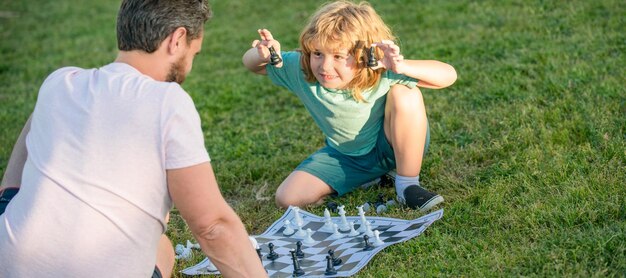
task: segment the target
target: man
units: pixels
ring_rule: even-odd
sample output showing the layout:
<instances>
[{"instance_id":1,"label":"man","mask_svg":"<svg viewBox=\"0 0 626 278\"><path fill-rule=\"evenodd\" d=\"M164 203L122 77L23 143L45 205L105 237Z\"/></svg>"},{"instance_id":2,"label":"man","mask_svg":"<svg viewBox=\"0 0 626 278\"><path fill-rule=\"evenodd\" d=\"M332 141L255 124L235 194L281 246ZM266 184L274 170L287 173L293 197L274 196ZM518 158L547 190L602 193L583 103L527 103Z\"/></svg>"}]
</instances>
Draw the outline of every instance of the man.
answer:
<instances>
[{"instance_id":1,"label":"man","mask_svg":"<svg viewBox=\"0 0 626 278\"><path fill-rule=\"evenodd\" d=\"M97 69L62 68L49 75L41 87L35 108L16 143L2 182L2 201L7 209L0 216L0 277L150 277L170 277L174 263L174 253L171 242L164 234L167 224L167 216L173 201L203 250L224 276L257 277L266 275L241 221L221 196L204 144L199 116L190 97L180 86L191 69L194 56L200 52L203 36L203 26L211 14L206 0L171 0L167 1L123 0L117 19L118 56L114 62Z\"/></svg>"}]
</instances>

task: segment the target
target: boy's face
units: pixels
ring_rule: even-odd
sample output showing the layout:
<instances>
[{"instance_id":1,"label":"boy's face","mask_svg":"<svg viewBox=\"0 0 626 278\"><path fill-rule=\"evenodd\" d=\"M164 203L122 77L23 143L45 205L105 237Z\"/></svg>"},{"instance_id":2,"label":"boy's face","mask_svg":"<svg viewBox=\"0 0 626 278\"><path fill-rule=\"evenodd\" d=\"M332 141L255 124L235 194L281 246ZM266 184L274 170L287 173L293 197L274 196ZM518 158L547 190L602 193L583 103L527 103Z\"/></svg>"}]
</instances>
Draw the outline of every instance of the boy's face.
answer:
<instances>
[{"instance_id":1,"label":"boy's face","mask_svg":"<svg viewBox=\"0 0 626 278\"><path fill-rule=\"evenodd\" d=\"M350 55L347 49L338 49L334 50L322 47L318 44L314 42L310 57L310 63L311 69L315 77L323 87L331 89L345 89L355 76L356 68L356 62L354 57Z\"/></svg>"}]
</instances>

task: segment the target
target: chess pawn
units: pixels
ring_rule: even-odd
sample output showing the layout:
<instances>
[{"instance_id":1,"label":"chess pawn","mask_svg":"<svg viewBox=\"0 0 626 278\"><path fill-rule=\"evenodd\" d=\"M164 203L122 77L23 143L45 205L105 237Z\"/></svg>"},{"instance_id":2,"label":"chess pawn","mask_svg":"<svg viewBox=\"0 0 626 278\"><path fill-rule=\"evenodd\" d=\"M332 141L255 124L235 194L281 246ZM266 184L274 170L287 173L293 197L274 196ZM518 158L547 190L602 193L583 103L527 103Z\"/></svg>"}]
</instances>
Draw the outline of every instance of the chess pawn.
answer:
<instances>
[{"instance_id":1,"label":"chess pawn","mask_svg":"<svg viewBox=\"0 0 626 278\"><path fill-rule=\"evenodd\" d=\"M274 245L273 243L269 243L268 245L269 251L267 258L273 261L274 260L279 257L279 254L274 251Z\"/></svg>"},{"instance_id":2,"label":"chess pawn","mask_svg":"<svg viewBox=\"0 0 626 278\"><path fill-rule=\"evenodd\" d=\"M374 248L370 242L369 241L370 237L368 235L364 235L363 237L364 241L364 246L363 250L365 251L369 251L373 249L374 249Z\"/></svg>"},{"instance_id":3,"label":"chess pawn","mask_svg":"<svg viewBox=\"0 0 626 278\"><path fill-rule=\"evenodd\" d=\"M304 258L304 252L302 250L302 243L301 241L297 241L296 244L296 250L295 254L297 258Z\"/></svg>"},{"instance_id":4,"label":"chess pawn","mask_svg":"<svg viewBox=\"0 0 626 278\"><path fill-rule=\"evenodd\" d=\"M333 230L334 230L333 234L328 238L333 239L338 239L343 237L344 235L339 232L337 224L334 224L333 222Z\"/></svg>"},{"instance_id":5,"label":"chess pawn","mask_svg":"<svg viewBox=\"0 0 626 278\"><path fill-rule=\"evenodd\" d=\"M334 275L338 273L334 267L331 256L328 255L326 256L327 266L324 274L327 275Z\"/></svg>"},{"instance_id":6,"label":"chess pawn","mask_svg":"<svg viewBox=\"0 0 626 278\"><path fill-rule=\"evenodd\" d=\"M312 238L312 230L309 228L307 228L306 233L307 234L303 241L304 244L311 245L317 242Z\"/></svg>"},{"instance_id":7,"label":"chess pawn","mask_svg":"<svg viewBox=\"0 0 626 278\"><path fill-rule=\"evenodd\" d=\"M300 238L304 238L307 235L305 230L303 230L301 225L298 225L298 229L296 233L295 234L296 236Z\"/></svg>"},{"instance_id":8,"label":"chess pawn","mask_svg":"<svg viewBox=\"0 0 626 278\"><path fill-rule=\"evenodd\" d=\"M373 245L377 247L383 245L384 243L380 238L380 232L378 230L374 230L373 233L374 233L375 239Z\"/></svg>"},{"instance_id":9,"label":"chess pawn","mask_svg":"<svg viewBox=\"0 0 626 278\"><path fill-rule=\"evenodd\" d=\"M354 227L354 222L352 221L348 222L350 223L350 231L348 235L353 237L359 235L359 232L356 231Z\"/></svg>"},{"instance_id":10,"label":"chess pawn","mask_svg":"<svg viewBox=\"0 0 626 278\"><path fill-rule=\"evenodd\" d=\"M327 219L324 224L319 230L323 232L327 232L332 233L334 231L333 226L333 224L332 219Z\"/></svg>"},{"instance_id":11,"label":"chess pawn","mask_svg":"<svg viewBox=\"0 0 626 278\"><path fill-rule=\"evenodd\" d=\"M288 236L292 235L295 231L294 230L291 226L291 221L287 219L284 222L285 229L283 231L283 235Z\"/></svg>"}]
</instances>

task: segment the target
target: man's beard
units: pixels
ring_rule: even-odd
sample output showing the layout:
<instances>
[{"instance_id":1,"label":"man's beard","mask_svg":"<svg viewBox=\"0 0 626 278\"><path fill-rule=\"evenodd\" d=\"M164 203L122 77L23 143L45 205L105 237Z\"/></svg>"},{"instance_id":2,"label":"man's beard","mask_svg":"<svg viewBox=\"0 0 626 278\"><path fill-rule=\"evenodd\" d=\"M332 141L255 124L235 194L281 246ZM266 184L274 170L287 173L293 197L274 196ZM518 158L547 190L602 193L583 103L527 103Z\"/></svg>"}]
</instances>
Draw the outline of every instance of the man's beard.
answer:
<instances>
[{"instance_id":1,"label":"man's beard","mask_svg":"<svg viewBox=\"0 0 626 278\"><path fill-rule=\"evenodd\" d=\"M171 65L167 76L165 81L168 82L175 82L179 84L182 84L185 80L186 76L184 72L186 67L186 65L184 61L184 57L181 57L178 61L172 64Z\"/></svg>"}]
</instances>

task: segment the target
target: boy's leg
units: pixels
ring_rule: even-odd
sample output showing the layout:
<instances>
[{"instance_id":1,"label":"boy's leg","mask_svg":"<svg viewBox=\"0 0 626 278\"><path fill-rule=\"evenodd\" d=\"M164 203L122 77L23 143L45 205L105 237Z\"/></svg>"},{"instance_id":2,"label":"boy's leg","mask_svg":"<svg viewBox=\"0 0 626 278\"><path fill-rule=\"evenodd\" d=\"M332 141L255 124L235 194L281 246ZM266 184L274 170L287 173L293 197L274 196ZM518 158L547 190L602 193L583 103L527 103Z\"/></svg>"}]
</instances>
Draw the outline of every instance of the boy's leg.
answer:
<instances>
[{"instance_id":1,"label":"boy's leg","mask_svg":"<svg viewBox=\"0 0 626 278\"><path fill-rule=\"evenodd\" d=\"M444 200L441 196L423 189L419 184L419 178L426 142L428 121L426 115L425 107L421 93L418 87L411 89L403 85L393 85L387 96L385 111L384 129L386 137L393 147L397 166L396 189L400 202L406 203L410 207L426 211Z\"/></svg>"},{"instance_id":2,"label":"boy's leg","mask_svg":"<svg viewBox=\"0 0 626 278\"><path fill-rule=\"evenodd\" d=\"M319 178L307 172L295 170L282 183L276 191L276 203L279 207L286 208L291 205L301 207L312 204L318 204L322 202L325 197L335 192L331 187Z\"/></svg>"}]
</instances>

